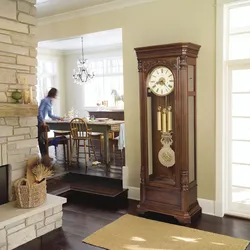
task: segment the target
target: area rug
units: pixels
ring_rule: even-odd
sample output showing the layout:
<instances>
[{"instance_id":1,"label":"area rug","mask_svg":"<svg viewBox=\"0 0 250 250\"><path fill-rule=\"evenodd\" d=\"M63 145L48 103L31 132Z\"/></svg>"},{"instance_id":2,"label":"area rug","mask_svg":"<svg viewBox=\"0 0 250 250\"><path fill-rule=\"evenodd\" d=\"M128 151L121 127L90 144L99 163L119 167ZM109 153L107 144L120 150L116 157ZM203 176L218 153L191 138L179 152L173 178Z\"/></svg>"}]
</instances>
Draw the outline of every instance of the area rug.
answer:
<instances>
[{"instance_id":1,"label":"area rug","mask_svg":"<svg viewBox=\"0 0 250 250\"><path fill-rule=\"evenodd\" d=\"M174 225L166 223L151 220L130 215L127 214L121 217L117 220L94 233L82 241L85 243L105 249L114 250L190 250L245 250L250 241L248 241L203 231L187 227Z\"/></svg>"}]
</instances>

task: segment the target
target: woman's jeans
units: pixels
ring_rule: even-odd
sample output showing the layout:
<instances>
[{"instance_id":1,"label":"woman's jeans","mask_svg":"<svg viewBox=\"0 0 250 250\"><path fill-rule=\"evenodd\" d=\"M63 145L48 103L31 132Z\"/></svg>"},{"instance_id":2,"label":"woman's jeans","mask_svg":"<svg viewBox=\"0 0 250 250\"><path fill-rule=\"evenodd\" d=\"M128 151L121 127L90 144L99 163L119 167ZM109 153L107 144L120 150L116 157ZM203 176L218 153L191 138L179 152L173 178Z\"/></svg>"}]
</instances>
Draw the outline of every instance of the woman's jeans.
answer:
<instances>
[{"instance_id":1,"label":"woman's jeans","mask_svg":"<svg viewBox=\"0 0 250 250\"><path fill-rule=\"evenodd\" d=\"M46 141L45 132L45 128L42 124L42 123L38 121L38 142L41 155L42 156L46 155Z\"/></svg>"}]
</instances>

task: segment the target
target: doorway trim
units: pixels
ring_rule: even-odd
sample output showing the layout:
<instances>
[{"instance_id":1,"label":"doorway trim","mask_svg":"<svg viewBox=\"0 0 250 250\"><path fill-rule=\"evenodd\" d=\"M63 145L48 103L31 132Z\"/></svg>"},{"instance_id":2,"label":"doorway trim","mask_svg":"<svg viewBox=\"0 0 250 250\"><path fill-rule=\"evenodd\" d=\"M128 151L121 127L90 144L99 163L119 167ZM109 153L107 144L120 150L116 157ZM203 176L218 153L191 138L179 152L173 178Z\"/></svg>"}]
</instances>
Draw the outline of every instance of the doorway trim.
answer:
<instances>
[{"instance_id":1,"label":"doorway trim","mask_svg":"<svg viewBox=\"0 0 250 250\"><path fill-rule=\"evenodd\" d=\"M223 191L225 186L225 182L223 178L225 175L225 166L224 162L225 156L225 152L223 152L225 147L223 137L223 130L225 119L224 115L225 103L224 99L225 95L223 94L224 86L223 87L224 79L224 68L223 64L224 52L223 47L225 39L224 34L224 5L227 0L217 0L216 3L216 83L215 81L216 91L216 131L215 138L216 142L215 149L215 171L216 177L215 183L216 187L215 188L216 192L215 197L215 215L220 217L224 217L225 207L225 196Z\"/></svg>"},{"instance_id":2,"label":"doorway trim","mask_svg":"<svg viewBox=\"0 0 250 250\"><path fill-rule=\"evenodd\" d=\"M216 189L215 202L215 216L223 217L225 213L227 208L228 195L227 193L229 180L228 161L229 157L228 142L228 118L229 112L228 105L229 101L228 88L227 84L228 80L227 68L225 65L225 59L226 51L228 51L228 38L226 34L228 33L228 21L227 10L230 4L245 3L249 3L249 0L216 0L216 143L215 148L216 162L215 166L216 180L216 184L215 191Z\"/></svg>"}]
</instances>

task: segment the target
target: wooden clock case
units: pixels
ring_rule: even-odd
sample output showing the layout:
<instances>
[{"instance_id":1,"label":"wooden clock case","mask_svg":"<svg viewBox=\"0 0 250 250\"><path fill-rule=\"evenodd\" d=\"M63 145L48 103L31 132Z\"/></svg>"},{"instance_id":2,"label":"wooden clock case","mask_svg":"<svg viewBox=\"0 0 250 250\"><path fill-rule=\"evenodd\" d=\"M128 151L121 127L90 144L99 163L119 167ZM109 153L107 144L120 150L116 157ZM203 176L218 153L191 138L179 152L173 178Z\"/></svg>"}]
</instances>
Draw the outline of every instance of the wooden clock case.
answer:
<instances>
[{"instance_id":1,"label":"wooden clock case","mask_svg":"<svg viewBox=\"0 0 250 250\"><path fill-rule=\"evenodd\" d=\"M135 48L138 64L140 90L141 152L141 168L140 175L141 179L140 188L140 201L138 208L138 213L153 212L173 216L182 224L189 224L196 217L201 214L201 208L198 203L197 198L196 157L196 62L200 46L192 43L175 43L172 44ZM172 125L173 144L172 147L175 153L175 166L168 168L162 166L158 159L158 153L162 146L160 142L161 134L157 129L157 107L171 105L173 110ZM165 97L157 96L150 91L147 86L147 78L151 71L158 66L164 66L169 68L172 72L174 76L174 91Z\"/></svg>"}]
</instances>

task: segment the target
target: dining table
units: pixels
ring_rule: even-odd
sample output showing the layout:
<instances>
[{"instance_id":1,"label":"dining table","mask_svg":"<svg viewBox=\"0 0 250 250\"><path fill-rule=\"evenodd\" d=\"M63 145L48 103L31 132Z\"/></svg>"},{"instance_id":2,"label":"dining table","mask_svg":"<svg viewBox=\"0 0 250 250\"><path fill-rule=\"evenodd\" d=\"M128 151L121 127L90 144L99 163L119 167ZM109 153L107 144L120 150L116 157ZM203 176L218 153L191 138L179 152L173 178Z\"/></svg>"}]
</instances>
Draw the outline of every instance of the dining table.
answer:
<instances>
[{"instance_id":1,"label":"dining table","mask_svg":"<svg viewBox=\"0 0 250 250\"><path fill-rule=\"evenodd\" d=\"M118 132L121 124L125 122L122 120L114 120L108 119L110 120L95 119L97 120L91 120L87 121L87 124L88 128L92 130L92 132L98 132L103 134L104 140L104 162L103 162L108 168L110 165L110 160L109 139L109 132L113 131ZM50 130L57 130L70 131L70 119L66 119L68 120L46 120L46 124L49 126Z\"/></svg>"}]
</instances>

